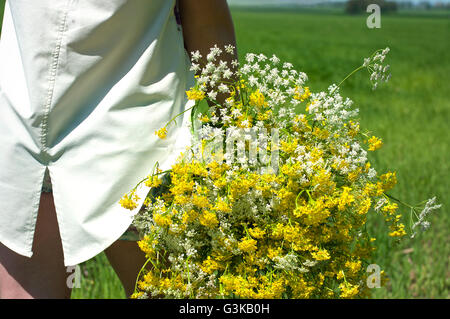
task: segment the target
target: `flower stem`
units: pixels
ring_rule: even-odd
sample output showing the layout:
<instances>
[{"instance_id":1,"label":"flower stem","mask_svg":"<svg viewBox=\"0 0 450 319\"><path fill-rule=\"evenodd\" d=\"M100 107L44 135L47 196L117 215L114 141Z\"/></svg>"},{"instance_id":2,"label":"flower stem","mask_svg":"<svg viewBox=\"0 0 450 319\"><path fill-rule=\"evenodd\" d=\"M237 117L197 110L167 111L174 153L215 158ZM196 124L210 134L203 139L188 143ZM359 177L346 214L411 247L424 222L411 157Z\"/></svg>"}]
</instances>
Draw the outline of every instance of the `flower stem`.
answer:
<instances>
[{"instance_id":1,"label":"flower stem","mask_svg":"<svg viewBox=\"0 0 450 319\"><path fill-rule=\"evenodd\" d=\"M340 87L342 83L346 81L347 79L360 70L366 67L363 66L365 65L362 65L360 66L347 75L336 87L330 94L334 93L335 90Z\"/></svg>"}]
</instances>

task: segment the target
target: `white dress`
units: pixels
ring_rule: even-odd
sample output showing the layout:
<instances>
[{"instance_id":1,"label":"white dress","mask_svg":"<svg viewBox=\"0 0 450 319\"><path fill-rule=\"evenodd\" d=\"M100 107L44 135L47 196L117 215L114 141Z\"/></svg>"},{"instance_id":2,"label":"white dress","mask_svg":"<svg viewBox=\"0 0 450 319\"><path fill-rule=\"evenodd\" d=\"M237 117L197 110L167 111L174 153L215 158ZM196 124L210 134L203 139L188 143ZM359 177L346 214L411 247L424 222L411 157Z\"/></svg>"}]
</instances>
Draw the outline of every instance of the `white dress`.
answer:
<instances>
[{"instance_id":1,"label":"white dress","mask_svg":"<svg viewBox=\"0 0 450 319\"><path fill-rule=\"evenodd\" d=\"M143 185L137 192L140 198L138 207L132 212L121 207L118 200L152 171L157 160L163 169L169 167L189 142L187 124L188 112L170 128L166 139L161 140L154 133L173 117L189 107L184 93L193 83L194 79L183 43L182 32L174 13L175 0L8 0L5 9L0 45L0 242L18 254L31 257L33 238L45 169L49 170L66 266L78 264L100 253L120 237L130 225L133 213L138 212L149 189Z\"/></svg>"}]
</instances>

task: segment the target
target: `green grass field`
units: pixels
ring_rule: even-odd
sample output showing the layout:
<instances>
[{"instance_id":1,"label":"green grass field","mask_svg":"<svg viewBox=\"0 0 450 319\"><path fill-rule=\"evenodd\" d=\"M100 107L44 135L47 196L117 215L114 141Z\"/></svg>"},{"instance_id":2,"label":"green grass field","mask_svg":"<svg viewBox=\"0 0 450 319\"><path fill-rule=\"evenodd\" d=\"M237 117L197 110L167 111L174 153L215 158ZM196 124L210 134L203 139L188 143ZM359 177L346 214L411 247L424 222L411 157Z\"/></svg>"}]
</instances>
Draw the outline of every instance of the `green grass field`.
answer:
<instances>
[{"instance_id":1,"label":"green grass field","mask_svg":"<svg viewBox=\"0 0 450 319\"><path fill-rule=\"evenodd\" d=\"M422 234L412 241L408 240L396 247L387 237L382 220L375 216L369 220L369 228L379 247L372 262L378 264L391 277L387 287L375 289L374 298L450 298L450 257L449 180L450 154L449 150L450 90L450 20L445 15L434 17L403 15L382 16L382 29L367 29L365 16L348 16L337 13L327 14L313 13L233 10L240 59L248 52L275 54L283 60L293 63L296 68L307 73L312 91L323 90L332 83L337 83L342 79L376 49L390 47L387 63L391 65L392 80L375 91L371 90L367 72L358 74L343 85L342 94L352 99L360 110L362 127L383 139L385 146L370 158L373 165L379 172L396 170L398 178L398 184L391 194L410 203L416 203L435 195L443 206L439 212L431 218L432 226L427 233ZM81 288L73 290L72 298L125 298L124 292L106 257L102 254L80 265L82 270Z\"/></svg>"}]
</instances>

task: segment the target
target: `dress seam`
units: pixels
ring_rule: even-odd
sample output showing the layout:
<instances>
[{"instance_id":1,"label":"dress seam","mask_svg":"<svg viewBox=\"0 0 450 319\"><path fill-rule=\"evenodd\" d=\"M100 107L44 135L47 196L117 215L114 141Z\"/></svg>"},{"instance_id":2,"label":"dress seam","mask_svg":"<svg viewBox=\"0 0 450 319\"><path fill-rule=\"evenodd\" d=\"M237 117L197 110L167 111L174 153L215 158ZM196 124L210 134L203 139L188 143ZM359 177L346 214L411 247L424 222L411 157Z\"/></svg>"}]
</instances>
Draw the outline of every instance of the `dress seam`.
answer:
<instances>
[{"instance_id":1,"label":"dress seam","mask_svg":"<svg viewBox=\"0 0 450 319\"><path fill-rule=\"evenodd\" d=\"M67 24L67 18L69 9L69 5L70 1L68 1L66 7L63 12L63 16L59 25L58 34L55 47L52 54L52 58L50 66L48 75L49 77L48 82L48 86L46 100L44 106L44 113L42 122L41 127L41 144L44 151L48 150L48 142L47 138L48 132L48 119L51 105L53 98L57 74L60 63L60 57L62 42L66 28Z\"/></svg>"}]
</instances>

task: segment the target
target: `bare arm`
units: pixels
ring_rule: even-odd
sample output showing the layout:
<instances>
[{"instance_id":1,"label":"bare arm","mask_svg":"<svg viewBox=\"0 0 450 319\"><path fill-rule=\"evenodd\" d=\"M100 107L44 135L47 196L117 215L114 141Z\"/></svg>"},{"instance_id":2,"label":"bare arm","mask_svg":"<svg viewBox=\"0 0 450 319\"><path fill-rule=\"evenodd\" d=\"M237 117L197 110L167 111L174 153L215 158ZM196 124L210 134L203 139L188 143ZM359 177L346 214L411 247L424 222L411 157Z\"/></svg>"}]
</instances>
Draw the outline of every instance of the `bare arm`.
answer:
<instances>
[{"instance_id":1,"label":"bare arm","mask_svg":"<svg viewBox=\"0 0 450 319\"><path fill-rule=\"evenodd\" d=\"M190 55L192 51L199 50L204 57L209 53L209 49L216 44L219 47L230 44L236 47L235 32L230 12L226 0L179 0L179 6L185 46ZM204 59L200 64L204 67ZM237 59L237 54L232 58Z\"/></svg>"},{"instance_id":2,"label":"bare arm","mask_svg":"<svg viewBox=\"0 0 450 319\"><path fill-rule=\"evenodd\" d=\"M230 44L236 47L236 43L234 27L228 5L226 0L179 0L179 7L185 47L191 57L191 53L198 50L203 56L198 62L201 69L206 65L206 57L212 47L216 45L220 48ZM232 70L231 60L238 60L236 49L233 55L227 54L220 57L220 60L226 61ZM218 93L216 100L221 104L229 97L229 94L223 93ZM208 101L209 106L214 104ZM236 80L235 76L232 77Z\"/></svg>"}]
</instances>

